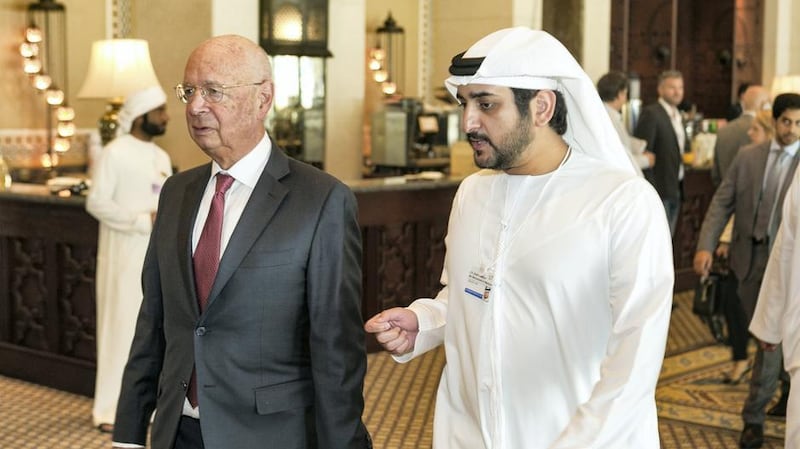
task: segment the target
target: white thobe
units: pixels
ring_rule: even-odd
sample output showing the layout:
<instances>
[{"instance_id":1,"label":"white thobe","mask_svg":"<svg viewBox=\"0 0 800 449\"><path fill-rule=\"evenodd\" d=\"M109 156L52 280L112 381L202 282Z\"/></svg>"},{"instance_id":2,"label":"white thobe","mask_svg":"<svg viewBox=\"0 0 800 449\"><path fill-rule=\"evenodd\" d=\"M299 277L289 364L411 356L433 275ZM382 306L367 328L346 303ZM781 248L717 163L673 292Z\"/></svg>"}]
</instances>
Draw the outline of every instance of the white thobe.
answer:
<instances>
[{"instance_id":1,"label":"white thobe","mask_svg":"<svg viewBox=\"0 0 800 449\"><path fill-rule=\"evenodd\" d=\"M655 448L659 446L655 398L655 389L665 349L674 280L670 235L660 198L645 180L574 151L562 168L546 176L518 177L495 171L482 170L463 181L454 200L446 239L447 251L442 279L445 288L433 299L417 299L410 307L418 316L420 329L413 352L397 359L404 362L444 343L447 362L441 377L434 421L434 449L607 448ZM495 273L487 301L472 293L471 273Z\"/></svg>"},{"instance_id":2,"label":"white thobe","mask_svg":"<svg viewBox=\"0 0 800 449\"><path fill-rule=\"evenodd\" d=\"M762 282L754 314L749 327L750 332L761 341L775 344L782 343L784 366L790 376L792 385L800 385L800 305L800 241L797 237L800 233L800 171L797 171L784 199L782 220L773 245ZM800 388L792 387L790 391L787 408L785 443L786 448L800 448Z\"/></svg>"},{"instance_id":3,"label":"white thobe","mask_svg":"<svg viewBox=\"0 0 800 449\"><path fill-rule=\"evenodd\" d=\"M169 155L153 143L142 141L130 135L123 135L109 143L102 151L93 171L92 185L86 203L87 211L100 222L96 274L96 317L97 365L93 413L94 424L114 423L116 407L124 367L127 360L135 329L136 320L142 299L141 272L152 224L151 213L156 211L160 189L164 181L172 172Z\"/></svg>"}]
</instances>

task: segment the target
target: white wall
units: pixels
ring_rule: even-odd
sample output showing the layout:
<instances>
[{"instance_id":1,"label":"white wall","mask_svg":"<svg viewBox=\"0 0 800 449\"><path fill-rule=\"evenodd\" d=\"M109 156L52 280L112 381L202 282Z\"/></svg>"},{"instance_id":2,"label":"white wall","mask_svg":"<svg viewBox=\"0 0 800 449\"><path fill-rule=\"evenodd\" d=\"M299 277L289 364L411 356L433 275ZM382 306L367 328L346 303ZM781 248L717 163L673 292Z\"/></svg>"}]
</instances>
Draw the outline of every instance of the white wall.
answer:
<instances>
[{"instance_id":1,"label":"white wall","mask_svg":"<svg viewBox=\"0 0 800 449\"><path fill-rule=\"evenodd\" d=\"M215 36L229 34L237 34L258 42L259 12L259 5L257 0L213 0L211 9L212 15L212 35ZM256 18L256 20L241 20L244 18Z\"/></svg>"},{"instance_id":2,"label":"white wall","mask_svg":"<svg viewBox=\"0 0 800 449\"><path fill-rule=\"evenodd\" d=\"M542 25L542 8L543 0L512 0L512 26L525 26L534 29L541 29Z\"/></svg>"},{"instance_id":3,"label":"white wall","mask_svg":"<svg viewBox=\"0 0 800 449\"><path fill-rule=\"evenodd\" d=\"M365 13L367 0L329 0L329 48L334 55L327 62L326 103L326 117L325 170L338 178L345 180L361 178L362 162L363 110L365 87L365 73L364 73L366 41Z\"/></svg>"},{"instance_id":4,"label":"white wall","mask_svg":"<svg viewBox=\"0 0 800 449\"><path fill-rule=\"evenodd\" d=\"M797 38L796 32L798 24L800 24L800 4L794 0L765 0L763 52L763 59L762 78L765 85L770 86L775 76L791 74L800 74L800 43Z\"/></svg>"},{"instance_id":5,"label":"white wall","mask_svg":"<svg viewBox=\"0 0 800 449\"><path fill-rule=\"evenodd\" d=\"M596 81L609 70L611 11L611 0L584 0L584 6L582 56L582 66L591 80Z\"/></svg>"},{"instance_id":6,"label":"white wall","mask_svg":"<svg viewBox=\"0 0 800 449\"><path fill-rule=\"evenodd\" d=\"M584 0L583 11L583 38L581 60L581 65L592 80L596 80L609 70L611 11L611 0ZM513 16L512 20L513 26L525 26L540 30L542 26L542 14L543 0L513 0L512 5Z\"/></svg>"}]
</instances>

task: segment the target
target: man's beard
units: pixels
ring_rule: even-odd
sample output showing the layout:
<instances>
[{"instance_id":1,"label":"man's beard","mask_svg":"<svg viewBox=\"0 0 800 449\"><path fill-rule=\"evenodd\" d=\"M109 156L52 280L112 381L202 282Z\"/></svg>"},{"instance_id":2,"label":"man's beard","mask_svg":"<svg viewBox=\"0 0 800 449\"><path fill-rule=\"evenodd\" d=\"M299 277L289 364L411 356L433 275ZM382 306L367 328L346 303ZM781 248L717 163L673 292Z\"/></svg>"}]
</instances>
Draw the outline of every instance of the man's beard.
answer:
<instances>
[{"instance_id":1,"label":"man's beard","mask_svg":"<svg viewBox=\"0 0 800 449\"><path fill-rule=\"evenodd\" d=\"M467 137L474 140L482 140L488 144L492 149L493 153L491 157L482 162L478 160L478 155L474 154L474 162L478 167L499 170L506 170L515 167L520 157L528 147L533 139L530 131L531 125L528 117L520 117L516 125L504 136L499 144L495 145L485 134L479 133L468 133Z\"/></svg>"},{"instance_id":2,"label":"man's beard","mask_svg":"<svg viewBox=\"0 0 800 449\"><path fill-rule=\"evenodd\" d=\"M146 134L152 137L159 136L164 134L166 130L166 125L159 125L149 122L146 115L145 115L142 122L141 126L141 130Z\"/></svg>"},{"instance_id":3,"label":"man's beard","mask_svg":"<svg viewBox=\"0 0 800 449\"><path fill-rule=\"evenodd\" d=\"M787 132L782 134L776 134L776 141L778 141L779 145L784 146L782 147L788 146L792 144L798 140L798 136L797 136L791 132Z\"/></svg>"}]
</instances>

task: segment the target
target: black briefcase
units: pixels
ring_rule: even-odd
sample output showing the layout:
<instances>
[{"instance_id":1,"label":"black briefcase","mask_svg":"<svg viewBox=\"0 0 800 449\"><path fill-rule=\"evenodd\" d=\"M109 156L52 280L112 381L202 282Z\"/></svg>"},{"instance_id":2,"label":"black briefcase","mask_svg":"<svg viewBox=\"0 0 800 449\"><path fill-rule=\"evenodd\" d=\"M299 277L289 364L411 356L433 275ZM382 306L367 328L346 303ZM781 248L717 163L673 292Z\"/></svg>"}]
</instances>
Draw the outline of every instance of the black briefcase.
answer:
<instances>
[{"instance_id":1,"label":"black briefcase","mask_svg":"<svg viewBox=\"0 0 800 449\"><path fill-rule=\"evenodd\" d=\"M719 276L716 274L710 274L707 278L701 279L695 289L692 311L702 318L714 315L718 309L718 286Z\"/></svg>"},{"instance_id":2,"label":"black briefcase","mask_svg":"<svg viewBox=\"0 0 800 449\"><path fill-rule=\"evenodd\" d=\"M721 275L716 273L711 273L707 278L701 279L695 289L695 293L692 307L692 311L701 318L709 328L714 339L718 342L724 342L725 338L724 331L724 317L722 312L719 283Z\"/></svg>"}]
</instances>

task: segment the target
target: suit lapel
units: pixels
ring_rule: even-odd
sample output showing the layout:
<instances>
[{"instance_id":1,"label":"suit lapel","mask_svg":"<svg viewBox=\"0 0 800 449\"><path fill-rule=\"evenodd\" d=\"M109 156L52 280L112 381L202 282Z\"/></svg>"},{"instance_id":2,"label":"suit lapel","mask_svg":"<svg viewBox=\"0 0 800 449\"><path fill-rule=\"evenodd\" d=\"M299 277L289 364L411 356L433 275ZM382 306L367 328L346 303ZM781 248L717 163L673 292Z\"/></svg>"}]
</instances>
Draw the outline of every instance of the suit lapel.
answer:
<instances>
[{"instance_id":1,"label":"suit lapel","mask_svg":"<svg viewBox=\"0 0 800 449\"><path fill-rule=\"evenodd\" d=\"M191 298L192 307L199 316L199 306L197 300L197 295L195 286L192 253L192 233L202 197L209 178L211 165L209 164L206 169L200 171L199 175L187 185L184 199L181 203L181 209L179 217L177 246L179 253L176 260L180 261L180 271L184 282L188 290L187 297Z\"/></svg>"},{"instance_id":2,"label":"suit lapel","mask_svg":"<svg viewBox=\"0 0 800 449\"><path fill-rule=\"evenodd\" d=\"M764 176L769 153L770 142L767 142L756 147L758 151L756 161L752 169L755 170L754 176L753 197L754 213L755 213L759 204L759 200L763 186L764 180Z\"/></svg>"},{"instance_id":3,"label":"suit lapel","mask_svg":"<svg viewBox=\"0 0 800 449\"><path fill-rule=\"evenodd\" d=\"M794 174L798 165L798 161L800 160L800 151L798 151L792 158L790 166L786 172L782 184L781 189L779 193L777 206L775 210L776 218L776 223L781 223L784 198L788 190L789 186L794 178Z\"/></svg>"},{"instance_id":4,"label":"suit lapel","mask_svg":"<svg viewBox=\"0 0 800 449\"><path fill-rule=\"evenodd\" d=\"M219 293L235 271L256 240L263 232L275 214L289 190L278 181L289 173L288 159L279 148L273 146L269 160L255 187L235 228L222 257L214 284L209 295L209 309L212 305Z\"/></svg>"},{"instance_id":5,"label":"suit lapel","mask_svg":"<svg viewBox=\"0 0 800 449\"><path fill-rule=\"evenodd\" d=\"M671 132L669 133L673 138L674 146L677 150L676 151L680 154L680 147L678 137L673 126L671 117L669 115L662 104L657 102L657 108L660 112L663 122L667 125Z\"/></svg>"}]
</instances>

